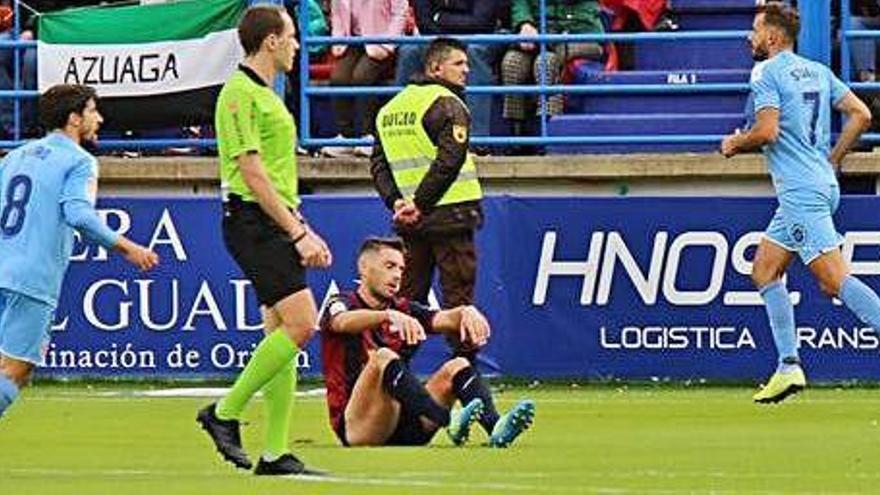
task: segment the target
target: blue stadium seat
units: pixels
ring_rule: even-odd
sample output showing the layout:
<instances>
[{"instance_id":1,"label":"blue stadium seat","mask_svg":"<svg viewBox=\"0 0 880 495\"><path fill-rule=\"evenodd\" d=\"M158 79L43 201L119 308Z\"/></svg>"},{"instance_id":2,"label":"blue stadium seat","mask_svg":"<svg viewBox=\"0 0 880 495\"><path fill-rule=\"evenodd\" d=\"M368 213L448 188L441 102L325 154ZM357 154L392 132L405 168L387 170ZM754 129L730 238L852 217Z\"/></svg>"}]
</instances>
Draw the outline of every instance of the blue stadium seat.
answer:
<instances>
[{"instance_id":1,"label":"blue stadium seat","mask_svg":"<svg viewBox=\"0 0 880 495\"><path fill-rule=\"evenodd\" d=\"M737 10L742 11L754 11L755 7L755 0L669 0L669 9L674 12L698 11L719 12L728 12Z\"/></svg>"},{"instance_id":2,"label":"blue stadium seat","mask_svg":"<svg viewBox=\"0 0 880 495\"><path fill-rule=\"evenodd\" d=\"M589 96L571 96L566 105L566 112L570 114L629 114L662 113L704 113L708 112L741 113L745 107L746 97L741 93L707 93L705 94L664 94Z\"/></svg>"},{"instance_id":3,"label":"blue stadium seat","mask_svg":"<svg viewBox=\"0 0 880 495\"><path fill-rule=\"evenodd\" d=\"M673 70L664 70L656 71L642 70L611 72L600 72L592 71L585 65L573 67L572 72L573 81L582 84L681 84L708 83L739 83L748 82L751 68L727 69Z\"/></svg>"},{"instance_id":4,"label":"blue stadium seat","mask_svg":"<svg viewBox=\"0 0 880 495\"><path fill-rule=\"evenodd\" d=\"M753 13L748 11L741 12L721 13L690 12L677 13L676 18L681 30L689 31L700 30L750 30L754 17Z\"/></svg>"},{"instance_id":5,"label":"blue stadium seat","mask_svg":"<svg viewBox=\"0 0 880 495\"><path fill-rule=\"evenodd\" d=\"M725 134L744 124L743 113L706 113L704 114L640 114L618 115L562 115L551 118L548 123L548 136L596 136L651 135ZM547 147L547 152L554 154L579 153L610 153L712 151L718 149L718 142L705 144L612 144L552 145Z\"/></svg>"},{"instance_id":6,"label":"blue stadium seat","mask_svg":"<svg viewBox=\"0 0 880 495\"><path fill-rule=\"evenodd\" d=\"M745 105L746 95L740 92L729 93L635 94L572 95L567 98L566 112L578 114L633 113L668 113L672 111L679 113L741 113ZM648 84L738 83L744 83L748 81L750 71L737 69L678 71L658 71L592 72L578 68L573 69L573 82L579 84L605 85Z\"/></svg>"},{"instance_id":7,"label":"blue stadium seat","mask_svg":"<svg viewBox=\"0 0 880 495\"><path fill-rule=\"evenodd\" d=\"M692 69L750 69L753 63L749 46L745 40L714 40L659 42L642 42L634 45L634 65L636 70L669 70Z\"/></svg>"},{"instance_id":8,"label":"blue stadium seat","mask_svg":"<svg viewBox=\"0 0 880 495\"><path fill-rule=\"evenodd\" d=\"M590 136L710 134L725 134L743 125L747 94L741 90L720 93L596 94L568 95L566 102L566 115L551 118L547 133L552 136ZM571 67L572 82L578 84L600 85L746 83L753 65L750 49L745 39L689 41L641 42L632 44L632 59L635 70L609 73L589 63ZM670 9L676 14L683 31L708 30L750 30L755 8L754 0L670 0ZM546 147L549 153L711 152L717 149L718 143L684 144L599 144L568 146L555 145Z\"/></svg>"}]
</instances>

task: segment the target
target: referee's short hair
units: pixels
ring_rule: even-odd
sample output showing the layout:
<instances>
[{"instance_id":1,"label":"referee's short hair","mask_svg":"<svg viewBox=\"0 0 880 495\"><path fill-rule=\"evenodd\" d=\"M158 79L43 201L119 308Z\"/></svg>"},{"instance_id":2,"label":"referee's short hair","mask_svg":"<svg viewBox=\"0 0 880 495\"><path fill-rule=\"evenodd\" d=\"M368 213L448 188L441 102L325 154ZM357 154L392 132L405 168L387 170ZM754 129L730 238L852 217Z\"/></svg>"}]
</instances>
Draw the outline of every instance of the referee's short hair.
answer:
<instances>
[{"instance_id":1,"label":"referee's short hair","mask_svg":"<svg viewBox=\"0 0 880 495\"><path fill-rule=\"evenodd\" d=\"M259 51L263 41L271 34L279 35L283 32L284 24L282 15L286 12L282 6L271 4L259 4L247 9L238 25L238 37L246 55L253 55Z\"/></svg>"},{"instance_id":2,"label":"referee's short hair","mask_svg":"<svg viewBox=\"0 0 880 495\"><path fill-rule=\"evenodd\" d=\"M51 131L55 129L62 129L66 126L71 113L82 115L87 105L88 101L93 99L97 103L98 98L95 89L89 86L70 84L58 84L49 88L40 96L38 105L40 122L47 131Z\"/></svg>"},{"instance_id":3,"label":"referee's short hair","mask_svg":"<svg viewBox=\"0 0 880 495\"><path fill-rule=\"evenodd\" d=\"M800 29L800 19L798 11L796 8L778 1L770 1L759 7L758 12L764 14L763 21L765 25L772 26L777 28L784 33L789 42L794 43L797 41Z\"/></svg>"},{"instance_id":4,"label":"referee's short hair","mask_svg":"<svg viewBox=\"0 0 880 495\"><path fill-rule=\"evenodd\" d=\"M426 70L430 69L432 65L441 63L445 60L455 51L460 51L466 53L467 49L466 45L457 39L448 37L441 37L434 39L428 46L424 58L424 66Z\"/></svg>"},{"instance_id":5,"label":"referee's short hair","mask_svg":"<svg viewBox=\"0 0 880 495\"><path fill-rule=\"evenodd\" d=\"M378 252L382 249L387 248L395 250L404 253L405 249L403 240L398 237L368 237L361 245L358 251L358 260L365 254Z\"/></svg>"}]
</instances>

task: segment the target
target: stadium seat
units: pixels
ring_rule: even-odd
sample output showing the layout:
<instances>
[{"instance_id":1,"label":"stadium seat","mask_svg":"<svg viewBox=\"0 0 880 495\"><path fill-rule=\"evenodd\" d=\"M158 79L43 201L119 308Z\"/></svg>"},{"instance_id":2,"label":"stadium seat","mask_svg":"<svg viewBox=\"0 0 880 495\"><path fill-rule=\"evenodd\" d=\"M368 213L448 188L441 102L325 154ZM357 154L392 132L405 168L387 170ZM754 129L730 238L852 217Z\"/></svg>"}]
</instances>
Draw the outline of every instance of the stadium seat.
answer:
<instances>
[{"instance_id":1,"label":"stadium seat","mask_svg":"<svg viewBox=\"0 0 880 495\"><path fill-rule=\"evenodd\" d=\"M743 124L747 94L741 90L718 93L617 93L568 95L566 102L566 115L552 118L548 125L548 135L553 136L600 136L668 134L724 134ZM569 68L573 84L605 85L747 83L753 62L745 39L725 40L641 42L633 44L632 54L634 71L605 72L590 64L577 64ZM754 0L670 0L670 9L679 21L682 30L749 30L755 8ZM614 153L711 151L717 148L717 143L698 144L602 144L571 146L547 146L547 153Z\"/></svg>"},{"instance_id":2,"label":"stadium seat","mask_svg":"<svg viewBox=\"0 0 880 495\"><path fill-rule=\"evenodd\" d=\"M719 93L639 94L570 95L567 100L566 113L591 114L600 114L667 113L673 110L678 113L738 113L743 111L746 98L742 92ZM737 83L744 83L748 81L750 71L739 69L713 69L675 72L665 71L637 71L592 73L574 68L573 79L579 84L606 85L643 84Z\"/></svg>"},{"instance_id":3,"label":"stadium seat","mask_svg":"<svg viewBox=\"0 0 880 495\"><path fill-rule=\"evenodd\" d=\"M676 13L676 18L681 30L691 31L700 30L713 30L717 29L732 30L750 30L753 22L753 13L750 11L737 12L736 11L723 13L717 12L682 12Z\"/></svg>"},{"instance_id":4,"label":"stadium seat","mask_svg":"<svg viewBox=\"0 0 880 495\"><path fill-rule=\"evenodd\" d=\"M669 9L674 12L697 11L722 12L737 11L754 11L756 2L754 0L669 0Z\"/></svg>"},{"instance_id":5,"label":"stadium seat","mask_svg":"<svg viewBox=\"0 0 880 495\"><path fill-rule=\"evenodd\" d=\"M751 67L753 63L747 42L743 40L729 39L731 40L712 40L661 42L642 42L634 45L634 65L637 70L670 70L693 69L742 69Z\"/></svg>"},{"instance_id":6,"label":"stadium seat","mask_svg":"<svg viewBox=\"0 0 880 495\"><path fill-rule=\"evenodd\" d=\"M724 113L688 114L680 113L676 114L620 114L562 115L551 118L548 123L548 133L552 136L596 136L724 134L743 125L743 113ZM659 152L712 151L717 149L718 143L700 144L588 144L568 146L551 145L546 148L548 153L568 154L573 153L632 153L636 152L651 153Z\"/></svg>"}]
</instances>

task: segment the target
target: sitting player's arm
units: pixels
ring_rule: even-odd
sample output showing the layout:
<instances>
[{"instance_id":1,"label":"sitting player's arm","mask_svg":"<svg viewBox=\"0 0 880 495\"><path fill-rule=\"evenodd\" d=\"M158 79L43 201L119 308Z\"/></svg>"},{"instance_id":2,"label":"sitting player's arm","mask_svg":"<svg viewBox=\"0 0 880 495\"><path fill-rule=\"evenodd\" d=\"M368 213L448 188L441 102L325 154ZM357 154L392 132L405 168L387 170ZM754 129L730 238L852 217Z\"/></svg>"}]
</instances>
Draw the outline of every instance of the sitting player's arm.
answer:
<instances>
[{"instance_id":1,"label":"sitting player's arm","mask_svg":"<svg viewBox=\"0 0 880 495\"><path fill-rule=\"evenodd\" d=\"M436 157L431 164L427 173L420 183L414 194L414 202L419 211L426 213L433 209L457 178L468 154L470 118L465 107L456 97L441 97L436 100L423 118L424 126L429 136L436 145L437 151Z\"/></svg>"},{"instance_id":2,"label":"sitting player's arm","mask_svg":"<svg viewBox=\"0 0 880 495\"><path fill-rule=\"evenodd\" d=\"M844 157L849 150L858 140L861 134L870 127L872 116L870 111L866 104L851 91L848 91L835 105L835 109L842 113L846 116L846 123L841 131L837 141L829 156L829 160L835 167L839 167Z\"/></svg>"},{"instance_id":3,"label":"sitting player's arm","mask_svg":"<svg viewBox=\"0 0 880 495\"><path fill-rule=\"evenodd\" d=\"M409 345L415 345L426 339L424 328L419 321L411 316L393 309L381 310L357 309L341 311L331 315L328 327L330 331L348 334L358 334L378 327L387 324L392 326L392 330L400 333L403 340Z\"/></svg>"},{"instance_id":4,"label":"sitting player's arm","mask_svg":"<svg viewBox=\"0 0 880 495\"><path fill-rule=\"evenodd\" d=\"M383 310L359 309L353 310L346 310L333 315L330 320L328 328L334 332L350 334L357 334L391 322L389 311Z\"/></svg>"},{"instance_id":5,"label":"sitting player's arm","mask_svg":"<svg viewBox=\"0 0 880 495\"><path fill-rule=\"evenodd\" d=\"M468 305L439 311L434 315L431 326L434 331L445 334L458 335L461 341L471 343L478 346L482 346L486 344L491 333L489 323L483 314L473 306Z\"/></svg>"}]
</instances>

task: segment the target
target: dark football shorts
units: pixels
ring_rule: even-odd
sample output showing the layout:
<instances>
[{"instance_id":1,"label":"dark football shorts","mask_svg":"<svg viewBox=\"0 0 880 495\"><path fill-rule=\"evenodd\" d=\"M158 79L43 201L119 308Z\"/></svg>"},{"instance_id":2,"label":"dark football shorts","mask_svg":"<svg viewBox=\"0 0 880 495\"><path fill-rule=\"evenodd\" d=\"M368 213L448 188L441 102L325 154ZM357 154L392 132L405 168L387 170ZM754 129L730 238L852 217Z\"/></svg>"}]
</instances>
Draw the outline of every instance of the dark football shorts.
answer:
<instances>
[{"instance_id":1,"label":"dark football shorts","mask_svg":"<svg viewBox=\"0 0 880 495\"><path fill-rule=\"evenodd\" d=\"M437 431L429 432L425 432L422 427L421 422L418 416L404 407L401 410L397 425L393 433L384 444L386 446L419 446L428 445ZM347 439L345 420L344 415L333 425L333 430L342 445L346 447L350 446Z\"/></svg>"},{"instance_id":2,"label":"dark football shorts","mask_svg":"<svg viewBox=\"0 0 880 495\"><path fill-rule=\"evenodd\" d=\"M387 446L420 446L427 445L431 440L437 431L425 432L418 415L411 410L407 409L405 404L401 409L397 426L395 430L386 442Z\"/></svg>"},{"instance_id":3,"label":"dark football shorts","mask_svg":"<svg viewBox=\"0 0 880 495\"><path fill-rule=\"evenodd\" d=\"M239 196L231 195L230 199L224 203L224 209L222 226L224 242L229 252L254 287L258 301L263 305L272 306L288 296L307 288L305 267L301 265L301 258L291 239L262 209L257 203L242 201Z\"/></svg>"}]
</instances>

